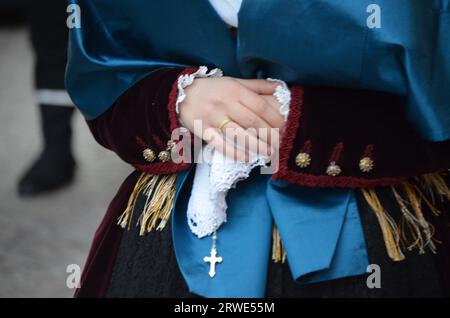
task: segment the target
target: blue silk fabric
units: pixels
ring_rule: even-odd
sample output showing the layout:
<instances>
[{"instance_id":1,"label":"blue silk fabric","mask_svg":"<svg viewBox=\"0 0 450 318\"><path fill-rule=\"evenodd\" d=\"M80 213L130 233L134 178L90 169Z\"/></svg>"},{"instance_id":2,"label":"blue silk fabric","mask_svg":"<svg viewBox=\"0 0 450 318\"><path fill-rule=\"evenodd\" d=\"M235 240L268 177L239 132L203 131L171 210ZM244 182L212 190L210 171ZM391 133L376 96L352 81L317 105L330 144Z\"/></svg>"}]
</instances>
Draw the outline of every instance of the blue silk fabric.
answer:
<instances>
[{"instance_id":1,"label":"blue silk fabric","mask_svg":"<svg viewBox=\"0 0 450 318\"><path fill-rule=\"evenodd\" d=\"M212 244L211 237L199 239L191 232L187 222L186 211L191 191L192 179L187 177L196 169L191 169L181 173L177 176L175 205L172 220L173 240L178 264L191 292L206 297L264 297L272 245L272 231L274 223L278 228L292 274L294 280L301 284L305 284L364 274L369 264L364 237L354 193L351 189L313 189L271 180L270 175L262 174L256 168L248 179L238 183L236 188L231 190L227 197L227 222L223 224L217 233L217 252L224 260L216 266L216 277L209 278L209 263L204 262L203 258L210 255Z\"/></svg>"},{"instance_id":2,"label":"blue silk fabric","mask_svg":"<svg viewBox=\"0 0 450 318\"><path fill-rule=\"evenodd\" d=\"M411 124L426 138L436 141L450 139L450 0L243 0L239 15L239 29L235 38L207 0L132 0L69 0L70 4L79 5L81 10L81 28L71 28L66 84L70 96L87 119L93 119L104 113L123 92L156 70L167 67L208 65L221 68L225 75L246 78L279 78L291 84L307 84L368 89L396 93L405 96L404 110ZM299 283L309 283L365 273L368 258L354 194L350 189L313 189L272 181L268 175L253 174L230 192L228 198L228 222L218 231L218 253L224 261L217 265L217 275L212 280L208 275L209 266L203 259L211 250L211 238L198 239L188 229L186 210L191 184L185 180L191 170L179 174L177 181L177 194L172 226L175 250L180 268L192 292L208 297L260 297L264 295L270 253L273 220L279 229L293 276ZM370 13L366 10L370 4L377 4L381 10L381 28L368 28L367 23Z\"/></svg>"},{"instance_id":3,"label":"blue silk fabric","mask_svg":"<svg viewBox=\"0 0 450 318\"><path fill-rule=\"evenodd\" d=\"M425 138L436 141L450 139L450 0L276 0L244 0L239 13L239 29L236 39L207 0L162 0L158 1L138 0L129 1L113 0L69 0L69 3L79 5L81 12L81 28L72 28L70 34L69 57L66 86L74 102L88 119L97 117L111 106L117 97L138 81L157 69L166 67L210 65L220 67L226 75L246 78L265 77L280 78L290 83L359 88L392 92L405 96L405 111L410 121ZM371 15L367 7L377 4L381 10L381 28L369 28L367 22Z\"/></svg>"}]
</instances>

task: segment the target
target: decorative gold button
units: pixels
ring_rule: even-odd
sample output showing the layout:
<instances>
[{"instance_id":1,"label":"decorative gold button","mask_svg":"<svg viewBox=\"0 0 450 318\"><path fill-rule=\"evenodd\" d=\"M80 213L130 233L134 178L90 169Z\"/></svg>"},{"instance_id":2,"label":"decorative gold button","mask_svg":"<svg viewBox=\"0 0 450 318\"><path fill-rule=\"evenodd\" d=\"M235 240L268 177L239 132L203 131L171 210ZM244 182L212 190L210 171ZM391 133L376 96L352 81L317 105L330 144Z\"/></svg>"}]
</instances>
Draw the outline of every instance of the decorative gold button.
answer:
<instances>
[{"instance_id":1,"label":"decorative gold button","mask_svg":"<svg viewBox=\"0 0 450 318\"><path fill-rule=\"evenodd\" d=\"M360 160L359 165L359 167L361 171L366 173L372 171L374 166L374 161L369 157L364 157Z\"/></svg>"},{"instance_id":2,"label":"decorative gold button","mask_svg":"<svg viewBox=\"0 0 450 318\"><path fill-rule=\"evenodd\" d=\"M305 168L309 166L311 162L311 158L309 154L304 152L300 152L296 157L296 159L295 161L297 166L301 168Z\"/></svg>"},{"instance_id":3,"label":"decorative gold button","mask_svg":"<svg viewBox=\"0 0 450 318\"><path fill-rule=\"evenodd\" d=\"M168 151L161 151L158 156L159 160L163 162L166 162L170 160L171 159L170 152Z\"/></svg>"},{"instance_id":4,"label":"decorative gold button","mask_svg":"<svg viewBox=\"0 0 450 318\"><path fill-rule=\"evenodd\" d=\"M334 176L338 176L342 171L339 165L336 164L336 162L332 161L329 165L326 171L327 174L334 177Z\"/></svg>"},{"instance_id":5,"label":"decorative gold button","mask_svg":"<svg viewBox=\"0 0 450 318\"><path fill-rule=\"evenodd\" d=\"M170 151L176 146L176 144L173 140L169 140L167 143L167 150Z\"/></svg>"},{"instance_id":6,"label":"decorative gold button","mask_svg":"<svg viewBox=\"0 0 450 318\"><path fill-rule=\"evenodd\" d=\"M156 159L156 155L155 155L154 151L149 148L147 148L143 151L143 155L144 159L148 162L152 162Z\"/></svg>"}]
</instances>

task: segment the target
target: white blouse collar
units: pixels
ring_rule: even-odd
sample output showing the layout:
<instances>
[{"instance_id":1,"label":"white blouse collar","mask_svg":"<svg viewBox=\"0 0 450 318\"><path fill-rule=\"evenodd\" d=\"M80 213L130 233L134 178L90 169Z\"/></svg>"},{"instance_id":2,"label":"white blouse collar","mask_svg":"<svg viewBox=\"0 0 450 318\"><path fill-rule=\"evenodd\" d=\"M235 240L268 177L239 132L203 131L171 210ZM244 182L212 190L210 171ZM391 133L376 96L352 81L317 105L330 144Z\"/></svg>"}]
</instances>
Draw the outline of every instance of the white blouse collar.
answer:
<instances>
[{"instance_id":1,"label":"white blouse collar","mask_svg":"<svg viewBox=\"0 0 450 318\"><path fill-rule=\"evenodd\" d=\"M242 3L242 0L208 0L211 4L223 21L232 26L238 28L238 14L240 7Z\"/></svg>"}]
</instances>

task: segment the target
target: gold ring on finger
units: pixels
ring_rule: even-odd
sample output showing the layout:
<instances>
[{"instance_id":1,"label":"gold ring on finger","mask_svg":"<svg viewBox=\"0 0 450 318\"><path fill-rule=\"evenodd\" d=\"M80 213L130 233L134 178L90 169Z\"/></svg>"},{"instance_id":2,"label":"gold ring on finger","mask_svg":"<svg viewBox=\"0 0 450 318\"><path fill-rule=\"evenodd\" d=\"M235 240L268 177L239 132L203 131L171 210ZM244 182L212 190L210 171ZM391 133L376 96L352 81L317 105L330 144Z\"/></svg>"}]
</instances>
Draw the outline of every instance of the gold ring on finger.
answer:
<instances>
[{"instance_id":1,"label":"gold ring on finger","mask_svg":"<svg viewBox=\"0 0 450 318\"><path fill-rule=\"evenodd\" d=\"M232 122L232 120L227 116L226 116L223 121L222 121L218 127L218 129L222 131L223 129L228 123Z\"/></svg>"}]
</instances>

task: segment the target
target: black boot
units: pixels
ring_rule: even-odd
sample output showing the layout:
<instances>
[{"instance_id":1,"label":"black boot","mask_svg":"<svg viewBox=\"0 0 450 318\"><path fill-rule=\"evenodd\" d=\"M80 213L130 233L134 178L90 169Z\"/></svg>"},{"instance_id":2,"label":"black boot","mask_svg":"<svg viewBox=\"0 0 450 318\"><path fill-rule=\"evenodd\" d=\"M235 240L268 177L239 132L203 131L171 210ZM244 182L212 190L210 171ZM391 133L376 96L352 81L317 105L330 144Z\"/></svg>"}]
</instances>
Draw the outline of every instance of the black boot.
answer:
<instances>
[{"instance_id":1,"label":"black boot","mask_svg":"<svg viewBox=\"0 0 450 318\"><path fill-rule=\"evenodd\" d=\"M40 105L41 113L41 120L44 143L44 148L37 160L31 166L20 180L18 186L18 193L22 196L30 196L46 192L60 188L68 184L73 180L75 168L75 161L71 149L71 137L72 133L71 126L71 119L74 109L70 107L50 106Z\"/></svg>"}]
</instances>

